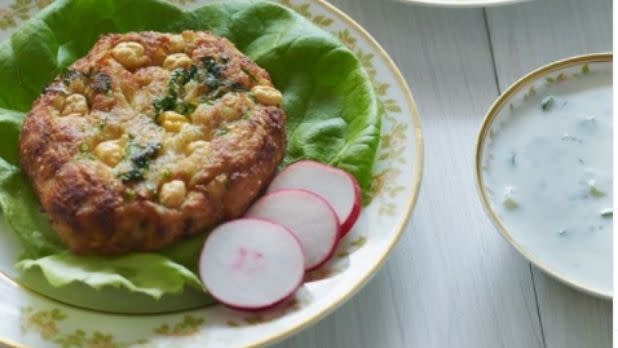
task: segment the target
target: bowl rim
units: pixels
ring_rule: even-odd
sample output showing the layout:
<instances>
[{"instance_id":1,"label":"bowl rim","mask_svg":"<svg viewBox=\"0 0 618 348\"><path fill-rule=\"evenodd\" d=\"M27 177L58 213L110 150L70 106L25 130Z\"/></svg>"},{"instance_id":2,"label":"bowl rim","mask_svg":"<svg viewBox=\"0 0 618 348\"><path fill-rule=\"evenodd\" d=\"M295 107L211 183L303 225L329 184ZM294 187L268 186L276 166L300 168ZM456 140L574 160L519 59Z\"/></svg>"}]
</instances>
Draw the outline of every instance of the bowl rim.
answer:
<instances>
[{"instance_id":1,"label":"bowl rim","mask_svg":"<svg viewBox=\"0 0 618 348\"><path fill-rule=\"evenodd\" d=\"M602 52L575 56L555 61L536 69L520 78L507 88L491 105L482 122L476 140L474 173L477 191L485 212L503 238L523 256L538 268L555 279L579 291L602 299L609 300L613 299L613 291L606 292L590 287L571 279L560 272L556 272L527 250L513 238L492 207L486 191L482 173L482 159L485 142L493 122L500 112L517 93L549 74L580 65L588 63L613 63L613 54L609 52Z\"/></svg>"}]
</instances>

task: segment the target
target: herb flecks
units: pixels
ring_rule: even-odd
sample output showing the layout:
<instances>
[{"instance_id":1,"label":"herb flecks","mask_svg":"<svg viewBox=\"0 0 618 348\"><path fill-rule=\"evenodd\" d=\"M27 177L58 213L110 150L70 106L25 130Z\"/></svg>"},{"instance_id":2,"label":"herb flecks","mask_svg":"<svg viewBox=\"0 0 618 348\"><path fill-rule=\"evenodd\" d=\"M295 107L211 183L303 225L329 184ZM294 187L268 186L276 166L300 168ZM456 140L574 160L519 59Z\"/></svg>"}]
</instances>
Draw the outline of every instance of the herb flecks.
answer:
<instances>
[{"instance_id":1,"label":"herb flecks","mask_svg":"<svg viewBox=\"0 0 618 348\"><path fill-rule=\"evenodd\" d=\"M244 91L248 90L243 85L236 81L222 81L222 72L226 69L229 58L223 56L218 59L208 56L201 58L202 64L205 70L202 81L208 88L208 94L204 95L202 100L211 101L219 99L229 92ZM240 68L252 79L257 79L244 67Z\"/></svg>"},{"instance_id":2,"label":"herb flecks","mask_svg":"<svg viewBox=\"0 0 618 348\"><path fill-rule=\"evenodd\" d=\"M258 80L252 72L248 70L245 66L242 66L241 69L246 75L248 75L251 80L255 82L258 82Z\"/></svg>"},{"instance_id":3,"label":"herb flecks","mask_svg":"<svg viewBox=\"0 0 618 348\"><path fill-rule=\"evenodd\" d=\"M184 90L184 86L190 81L196 78L198 71L197 66L191 65L188 69L184 69L180 68L173 71L168 85L168 92L170 96L177 97L182 94Z\"/></svg>"},{"instance_id":4,"label":"herb flecks","mask_svg":"<svg viewBox=\"0 0 618 348\"><path fill-rule=\"evenodd\" d=\"M174 111L183 115L189 115L193 113L194 110L195 112L196 107L195 105L181 101L182 102L177 102L175 108L174 106Z\"/></svg>"},{"instance_id":5,"label":"herb flecks","mask_svg":"<svg viewBox=\"0 0 618 348\"><path fill-rule=\"evenodd\" d=\"M69 87L73 82L80 81L85 85L83 86L89 86L90 89L96 93L100 93L102 94L107 93L111 91L112 85L112 80L110 76L104 72L95 70L92 67L89 71L84 73L74 69L69 69L62 73L60 77L61 80L65 86Z\"/></svg>"},{"instance_id":6,"label":"herb flecks","mask_svg":"<svg viewBox=\"0 0 618 348\"><path fill-rule=\"evenodd\" d=\"M112 80L110 76L105 73L101 72L96 72L92 78L90 85L94 92L99 93L108 93L111 89L112 84Z\"/></svg>"},{"instance_id":7,"label":"herb flecks","mask_svg":"<svg viewBox=\"0 0 618 348\"><path fill-rule=\"evenodd\" d=\"M186 69L180 68L173 71L168 84L168 95L161 97L155 98L152 103L154 111L154 121L158 123L158 118L161 113L167 111L172 110L181 114L186 115L190 114L195 110L196 106L192 104L185 102L181 98L184 93L185 85L191 81L198 79L199 71L197 65L192 65Z\"/></svg>"},{"instance_id":8,"label":"herb flecks","mask_svg":"<svg viewBox=\"0 0 618 348\"><path fill-rule=\"evenodd\" d=\"M221 65L218 63L216 58L211 56L205 56L199 59L202 63L207 72L214 73L212 74L218 75L222 69L221 70Z\"/></svg>"},{"instance_id":9,"label":"herb flecks","mask_svg":"<svg viewBox=\"0 0 618 348\"><path fill-rule=\"evenodd\" d=\"M168 86L168 91L167 95L154 99L152 104L154 111L153 119L157 124L159 115L163 112L172 110L183 115L187 116L193 113L197 106L183 100L186 85L191 81L195 81L198 85L206 87L208 92L199 98L201 102L211 103L215 100L222 98L227 92L241 91L246 89L241 84L235 81L223 81L222 77L229 61L229 57L223 55L219 57L206 56L199 59L200 63L185 69L181 68L174 70L171 74Z\"/></svg>"},{"instance_id":10,"label":"herb flecks","mask_svg":"<svg viewBox=\"0 0 618 348\"><path fill-rule=\"evenodd\" d=\"M70 85L72 81L83 78L84 76L80 71L73 69L68 69L62 73L60 78L63 83L67 86L69 86Z\"/></svg>"},{"instance_id":11,"label":"herb flecks","mask_svg":"<svg viewBox=\"0 0 618 348\"><path fill-rule=\"evenodd\" d=\"M209 89L209 90L213 90L220 86L220 82L219 78L209 73L205 76L204 83Z\"/></svg>"},{"instance_id":12,"label":"herb flecks","mask_svg":"<svg viewBox=\"0 0 618 348\"><path fill-rule=\"evenodd\" d=\"M177 101L175 96L174 96L169 95L162 98L155 98L153 102L153 106L155 113L155 122L157 119L159 114L162 112L175 109L177 104Z\"/></svg>"},{"instance_id":13,"label":"herb flecks","mask_svg":"<svg viewBox=\"0 0 618 348\"><path fill-rule=\"evenodd\" d=\"M136 167L140 168L144 168L148 167L150 161L156 157L162 146L160 143L151 143L146 145L136 144L129 144L129 157L131 161Z\"/></svg>"},{"instance_id":14,"label":"herb flecks","mask_svg":"<svg viewBox=\"0 0 618 348\"><path fill-rule=\"evenodd\" d=\"M204 83L211 91L217 89L221 84L221 77L222 73L225 69L227 64L227 60L219 62L215 57L207 56L200 59L205 70L203 81Z\"/></svg>"},{"instance_id":15,"label":"herb flecks","mask_svg":"<svg viewBox=\"0 0 618 348\"><path fill-rule=\"evenodd\" d=\"M158 155L162 145L159 143L150 143L145 145L133 143L130 143L127 148L127 155L132 165L132 169L119 175L119 177L124 183L139 181L144 179L146 173L150 166L150 162Z\"/></svg>"},{"instance_id":16,"label":"herb flecks","mask_svg":"<svg viewBox=\"0 0 618 348\"><path fill-rule=\"evenodd\" d=\"M134 168L126 172L120 174L118 177L125 183L140 181L144 179L144 173L143 171L136 168Z\"/></svg>"}]
</instances>

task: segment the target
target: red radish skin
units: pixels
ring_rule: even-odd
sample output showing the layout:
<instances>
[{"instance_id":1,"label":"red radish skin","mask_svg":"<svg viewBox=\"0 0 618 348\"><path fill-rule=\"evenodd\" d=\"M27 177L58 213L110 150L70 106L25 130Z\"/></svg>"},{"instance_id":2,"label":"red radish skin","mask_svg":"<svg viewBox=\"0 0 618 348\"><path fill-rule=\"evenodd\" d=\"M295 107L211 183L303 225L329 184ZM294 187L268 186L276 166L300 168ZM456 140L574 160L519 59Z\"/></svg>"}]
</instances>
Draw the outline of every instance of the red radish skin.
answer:
<instances>
[{"instance_id":1,"label":"red radish skin","mask_svg":"<svg viewBox=\"0 0 618 348\"><path fill-rule=\"evenodd\" d=\"M348 176L353 183L354 190L355 196L355 203L348 217L342 222L341 227L341 234L340 238L343 238L354 226L359 217L360 218L362 197L360 187L355 177L345 171L341 171Z\"/></svg>"},{"instance_id":2,"label":"red radish skin","mask_svg":"<svg viewBox=\"0 0 618 348\"><path fill-rule=\"evenodd\" d=\"M265 219L281 225L293 232L300 242L306 257L305 262L307 272L313 270L330 260L335 251L340 235L340 225L337 215L328 202L320 196L310 191L295 189L289 190L280 190L266 195L256 202L247 212L245 216Z\"/></svg>"},{"instance_id":3,"label":"red radish skin","mask_svg":"<svg viewBox=\"0 0 618 348\"><path fill-rule=\"evenodd\" d=\"M361 190L355 177L343 170L314 161L308 160L304 160L293 163L287 167L275 177L268 189L268 192L273 192L284 189L303 189L317 194L323 197L334 209L341 223L340 238L343 238L353 227L360 215L361 209Z\"/></svg>"},{"instance_id":4,"label":"red radish skin","mask_svg":"<svg viewBox=\"0 0 618 348\"><path fill-rule=\"evenodd\" d=\"M204 245L199 261L199 273L203 283L212 296L222 304L235 310L250 311L262 311L276 306L291 298L302 284L305 272L304 255L300 243L293 233L284 227L269 221L251 218L236 220L220 225L211 232Z\"/></svg>"}]
</instances>

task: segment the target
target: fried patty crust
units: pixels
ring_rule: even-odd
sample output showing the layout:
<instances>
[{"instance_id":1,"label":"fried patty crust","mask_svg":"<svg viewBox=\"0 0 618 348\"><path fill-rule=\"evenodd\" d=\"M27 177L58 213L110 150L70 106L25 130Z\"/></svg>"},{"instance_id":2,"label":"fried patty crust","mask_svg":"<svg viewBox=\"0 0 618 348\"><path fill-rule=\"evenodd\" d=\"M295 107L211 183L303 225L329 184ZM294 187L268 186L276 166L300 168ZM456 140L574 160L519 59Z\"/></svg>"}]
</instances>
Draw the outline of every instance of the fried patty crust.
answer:
<instances>
[{"instance_id":1,"label":"fried patty crust","mask_svg":"<svg viewBox=\"0 0 618 348\"><path fill-rule=\"evenodd\" d=\"M184 238L198 234L217 224L240 216L272 178L284 155L286 143L281 93L273 87L269 74L244 55L228 40L206 32L185 31L180 34L145 32L106 35L100 38L88 54L77 61L51 83L34 103L24 122L20 139L20 160L22 168L33 184L41 204L58 236L73 251L79 254L120 254L132 251L155 251Z\"/></svg>"}]
</instances>

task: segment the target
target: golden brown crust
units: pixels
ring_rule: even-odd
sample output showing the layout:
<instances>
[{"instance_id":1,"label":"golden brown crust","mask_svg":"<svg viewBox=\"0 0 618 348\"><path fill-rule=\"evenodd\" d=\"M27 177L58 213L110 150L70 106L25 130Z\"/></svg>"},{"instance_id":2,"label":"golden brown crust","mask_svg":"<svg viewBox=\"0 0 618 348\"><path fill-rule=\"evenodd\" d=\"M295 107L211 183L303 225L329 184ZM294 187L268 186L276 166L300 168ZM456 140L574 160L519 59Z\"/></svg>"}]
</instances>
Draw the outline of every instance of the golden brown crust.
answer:
<instances>
[{"instance_id":1,"label":"golden brown crust","mask_svg":"<svg viewBox=\"0 0 618 348\"><path fill-rule=\"evenodd\" d=\"M145 32L107 35L101 38L87 55L73 64L66 73L56 79L35 102L23 125L20 141L20 157L22 168L32 181L42 206L59 236L70 249L78 253L120 254L130 251L152 251L203 231L223 221L240 216L271 179L285 152L285 114L279 106L250 92L257 86L273 87L268 73L239 52L228 40L202 32L185 32L180 35ZM278 91L270 89L277 98Z\"/></svg>"}]
</instances>

